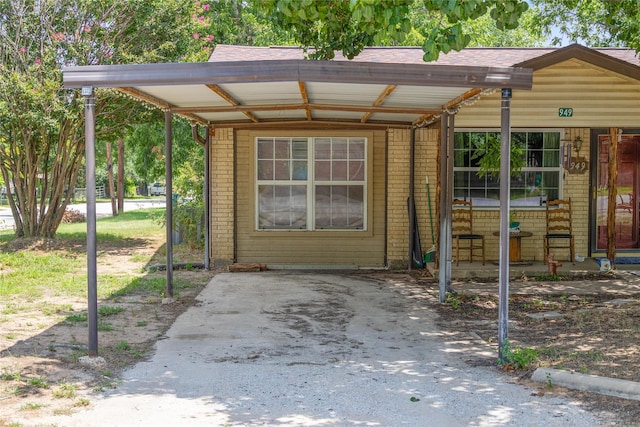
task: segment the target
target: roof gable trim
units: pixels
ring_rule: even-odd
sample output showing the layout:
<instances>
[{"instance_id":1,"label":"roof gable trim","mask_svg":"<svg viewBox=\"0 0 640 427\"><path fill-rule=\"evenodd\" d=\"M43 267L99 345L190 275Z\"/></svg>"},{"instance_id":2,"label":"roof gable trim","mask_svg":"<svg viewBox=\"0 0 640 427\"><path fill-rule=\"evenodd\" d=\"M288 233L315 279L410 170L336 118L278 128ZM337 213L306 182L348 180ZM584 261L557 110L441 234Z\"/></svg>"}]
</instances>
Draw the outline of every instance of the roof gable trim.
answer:
<instances>
[{"instance_id":1,"label":"roof gable trim","mask_svg":"<svg viewBox=\"0 0 640 427\"><path fill-rule=\"evenodd\" d=\"M597 66L625 76L640 80L640 67L589 48L577 44L573 44L568 46L535 58L514 65L514 67L524 67L532 69L535 71L544 68L572 59L577 59Z\"/></svg>"}]
</instances>

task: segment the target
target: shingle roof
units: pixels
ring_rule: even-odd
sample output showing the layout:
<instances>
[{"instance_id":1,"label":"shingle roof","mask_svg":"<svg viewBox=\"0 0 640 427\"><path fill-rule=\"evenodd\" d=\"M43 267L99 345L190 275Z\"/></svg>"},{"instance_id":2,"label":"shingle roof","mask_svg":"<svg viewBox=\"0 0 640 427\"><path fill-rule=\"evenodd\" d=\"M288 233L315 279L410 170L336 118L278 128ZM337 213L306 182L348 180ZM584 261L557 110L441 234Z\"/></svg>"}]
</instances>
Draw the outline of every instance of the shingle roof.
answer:
<instances>
[{"instance_id":1,"label":"shingle roof","mask_svg":"<svg viewBox=\"0 0 640 427\"><path fill-rule=\"evenodd\" d=\"M472 47L466 48L459 52L453 51L447 54L441 54L439 59L433 64L444 65L464 65L490 67L510 67L568 48L520 48L500 47L496 48ZM266 47L244 46L218 45L209 59L210 62L227 61L291 59L301 59L305 56L299 47ZM367 47L352 61L361 62L398 63L423 63L423 50L419 47ZM582 48L597 52L640 67L640 59L634 50L622 48L586 48L579 46ZM334 60L348 60L338 52Z\"/></svg>"}]
</instances>

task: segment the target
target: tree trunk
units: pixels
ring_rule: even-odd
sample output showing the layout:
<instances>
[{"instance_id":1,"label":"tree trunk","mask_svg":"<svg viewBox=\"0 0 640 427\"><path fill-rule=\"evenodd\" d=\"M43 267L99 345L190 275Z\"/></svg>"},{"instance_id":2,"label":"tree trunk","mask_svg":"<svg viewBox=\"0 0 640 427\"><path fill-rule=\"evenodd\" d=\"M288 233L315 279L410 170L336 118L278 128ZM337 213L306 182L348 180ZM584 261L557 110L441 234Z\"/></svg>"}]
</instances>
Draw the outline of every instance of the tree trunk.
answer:
<instances>
[{"instance_id":1,"label":"tree trunk","mask_svg":"<svg viewBox=\"0 0 640 427\"><path fill-rule=\"evenodd\" d=\"M79 169L82 163L82 152L84 148L84 140L78 136L79 131L73 120L62 120L55 132L33 129L26 124L15 128L7 144L0 144L0 169L7 185L9 202L15 222L15 233L17 237L53 237L63 217L66 208L71 198Z\"/></svg>"},{"instance_id":2,"label":"tree trunk","mask_svg":"<svg viewBox=\"0 0 640 427\"><path fill-rule=\"evenodd\" d=\"M114 185L113 168L112 162L111 143L106 141L107 170L108 174L109 195L112 207L112 215L117 217L118 211L116 205L116 201Z\"/></svg>"},{"instance_id":3,"label":"tree trunk","mask_svg":"<svg viewBox=\"0 0 640 427\"><path fill-rule=\"evenodd\" d=\"M608 157L608 200L607 223L607 258L611 263L611 267L615 269L616 237L615 229L616 209L617 187L618 154L617 156L618 144L618 128L609 128L609 140L610 138Z\"/></svg>"},{"instance_id":4,"label":"tree trunk","mask_svg":"<svg viewBox=\"0 0 640 427\"><path fill-rule=\"evenodd\" d=\"M124 139L119 137L118 144L118 206L118 210L120 213L124 212L124 201L125 183L124 154Z\"/></svg>"}]
</instances>

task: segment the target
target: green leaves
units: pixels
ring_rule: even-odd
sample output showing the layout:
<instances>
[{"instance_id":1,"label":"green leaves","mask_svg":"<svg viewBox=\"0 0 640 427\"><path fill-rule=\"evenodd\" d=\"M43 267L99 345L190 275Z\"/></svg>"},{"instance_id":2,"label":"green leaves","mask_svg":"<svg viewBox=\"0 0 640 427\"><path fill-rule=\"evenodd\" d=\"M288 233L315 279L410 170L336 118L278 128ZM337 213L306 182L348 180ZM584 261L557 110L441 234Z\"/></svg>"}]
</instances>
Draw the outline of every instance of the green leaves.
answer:
<instances>
[{"instance_id":1,"label":"green leaves","mask_svg":"<svg viewBox=\"0 0 640 427\"><path fill-rule=\"evenodd\" d=\"M359 54L364 47L372 45L393 45L402 44L408 36L414 41L416 32L423 34L424 61L435 61L441 52L446 53L452 50L459 51L471 43L472 38L465 28L468 22L485 15L490 11L494 26L500 29L509 29L517 27L519 19L528 8L527 2L520 0L424 0L419 1L403 0L352 0L348 1L306 0L299 3L281 0L266 0L261 3L264 11L274 24L289 30L292 36L308 54L310 59L332 59L337 50L350 59Z\"/></svg>"},{"instance_id":2,"label":"green leaves","mask_svg":"<svg viewBox=\"0 0 640 427\"><path fill-rule=\"evenodd\" d=\"M500 175L501 142L499 133L487 133L485 139L484 134L471 141L475 148L471 158L478 161L478 165L480 169L476 174L481 178L488 174L490 178L499 179ZM525 164L524 151L524 147L522 142L516 138L512 138L510 150L510 175L517 175Z\"/></svg>"},{"instance_id":3,"label":"green leaves","mask_svg":"<svg viewBox=\"0 0 640 427\"><path fill-rule=\"evenodd\" d=\"M502 356L502 358L498 360L498 365L507 370L525 370L530 368L539 356L539 352L533 348L519 347L521 346L512 347L509 340L505 340L500 352Z\"/></svg>"},{"instance_id":4,"label":"green leaves","mask_svg":"<svg viewBox=\"0 0 640 427\"><path fill-rule=\"evenodd\" d=\"M340 51L346 57L350 59L360 53L365 46L377 44L386 44L403 39L406 34L411 28L408 19L410 0L383 0L375 1L365 0L337 1L329 2L325 0L306 0L301 3L296 2L296 11L293 10L293 3L280 0L268 0L261 3L265 14L269 16L274 24L287 29L293 37L308 53L310 59L332 59L336 51Z\"/></svg>"},{"instance_id":5,"label":"green leaves","mask_svg":"<svg viewBox=\"0 0 640 427\"><path fill-rule=\"evenodd\" d=\"M614 1L602 0L583 1L571 0L536 0L535 4L541 11L541 24L549 34L552 29L559 32L565 37L572 41L591 46L625 46L640 51L640 3L636 0L618 0ZM561 41L560 37L556 37L553 42L558 45Z\"/></svg>"},{"instance_id":6,"label":"green leaves","mask_svg":"<svg viewBox=\"0 0 640 427\"><path fill-rule=\"evenodd\" d=\"M491 16L495 21L498 29L513 29L517 27L520 16L528 9L528 5L526 3L515 0L507 0L503 1L496 1L494 7L491 11Z\"/></svg>"},{"instance_id":7,"label":"green leaves","mask_svg":"<svg viewBox=\"0 0 640 427\"><path fill-rule=\"evenodd\" d=\"M210 3L193 2L187 4L182 0L58 0L54 2L37 2L40 7L33 7L33 0L0 0L0 129L0 171L4 180L13 183L16 202L12 207L16 221L16 234L20 236L54 236L82 166L84 146L83 103L77 91L68 91L61 88L61 68L66 65L78 65L191 60L206 60L209 55L214 37L210 31L213 13L223 12L233 16L233 8L242 3L233 1L211 3L220 9L213 10ZM128 125L149 118L148 111L127 97L115 95L112 90L98 90L96 98L96 134L99 144L123 135ZM234 21L230 18L219 22Z\"/></svg>"}]
</instances>

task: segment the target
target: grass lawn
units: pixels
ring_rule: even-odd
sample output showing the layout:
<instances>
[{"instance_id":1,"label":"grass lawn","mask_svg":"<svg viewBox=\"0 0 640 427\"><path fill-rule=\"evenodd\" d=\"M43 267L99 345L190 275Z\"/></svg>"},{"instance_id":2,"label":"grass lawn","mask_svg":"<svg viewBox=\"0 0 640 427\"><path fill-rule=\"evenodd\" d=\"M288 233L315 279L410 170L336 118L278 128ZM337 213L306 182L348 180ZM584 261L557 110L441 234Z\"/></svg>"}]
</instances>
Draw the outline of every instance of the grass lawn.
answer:
<instances>
[{"instance_id":1,"label":"grass lawn","mask_svg":"<svg viewBox=\"0 0 640 427\"><path fill-rule=\"evenodd\" d=\"M55 239L16 239L11 231L0 231L0 403L0 426L52 425L39 417L71 413L87 405L95 395L118 386L118 372L150 355L155 344L180 314L194 303L197 295L216 272L197 269L174 270L173 281L174 299L169 303L163 303L166 289L166 272L145 268L152 265L165 263L165 229L161 221L163 209L140 209L97 221L98 354L106 360L106 365L89 368L78 362L88 351L86 223L62 224ZM174 245L174 261L183 263L203 261L202 250L190 251L187 245Z\"/></svg>"},{"instance_id":2,"label":"grass lawn","mask_svg":"<svg viewBox=\"0 0 640 427\"><path fill-rule=\"evenodd\" d=\"M86 223L61 224L55 239L16 239L11 230L0 231L0 297L32 300L46 295L86 297L87 282L86 265ZM142 287L151 292L163 293L165 280L157 275L152 277L145 274L144 266L156 263L164 263L165 257L164 245L165 239L165 229L160 220L164 209L142 209L124 213L116 216L97 220L98 276L98 295L101 299ZM176 262L187 260L201 260L200 254L191 253L180 244L174 247Z\"/></svg>"}]
</instances>

